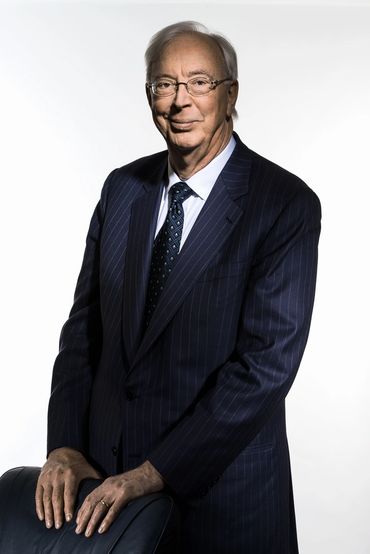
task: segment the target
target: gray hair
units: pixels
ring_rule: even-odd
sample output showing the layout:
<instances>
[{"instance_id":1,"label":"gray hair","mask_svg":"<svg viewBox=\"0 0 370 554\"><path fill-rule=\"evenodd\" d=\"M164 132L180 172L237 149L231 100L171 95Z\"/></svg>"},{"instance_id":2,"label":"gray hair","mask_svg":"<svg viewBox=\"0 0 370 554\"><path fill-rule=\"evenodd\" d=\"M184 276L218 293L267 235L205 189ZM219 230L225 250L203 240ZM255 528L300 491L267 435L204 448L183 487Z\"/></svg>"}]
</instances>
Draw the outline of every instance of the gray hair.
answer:
<instances>
[{"instance_id":1,"label":"gray hair","mask_svg":"<svg viewBox=\"0 0 370 554\"><path fill-rule=\"evenodd\" d=\"M155 34L152 37L145 53L146 71L146 80L150 83L152 66L154 62L159 56L166 44L175 38L183 34L194 33L207 36L212 38L220 49L226 69L230 78L234 80L238 79L237 60L237 56L235 50L231 44L226 38L219 34L210 32L204 25L195 21L183 21L165 27Z\"/></svg>"}]
</instances>

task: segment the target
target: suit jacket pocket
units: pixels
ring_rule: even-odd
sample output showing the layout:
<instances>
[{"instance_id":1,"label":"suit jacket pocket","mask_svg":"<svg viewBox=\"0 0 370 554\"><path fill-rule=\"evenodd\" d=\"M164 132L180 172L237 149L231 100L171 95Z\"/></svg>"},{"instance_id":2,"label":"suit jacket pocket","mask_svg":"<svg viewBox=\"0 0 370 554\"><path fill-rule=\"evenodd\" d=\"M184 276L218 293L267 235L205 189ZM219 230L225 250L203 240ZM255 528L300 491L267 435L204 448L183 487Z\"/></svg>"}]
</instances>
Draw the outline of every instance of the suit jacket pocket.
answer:
<instances>
[{"instance_id":1,"label":"suit jacket pocket","mask_svg":"<svg viewBox=\"0 0 370 554\"><path fill-rule=\"evenodd\" d=\"M245 261L237 261L229 262L211 266L206 268L199 277L196 281L196 283L202 283L216 280L221 279L225 279L233 277L237 277L239 275L245 274L249 261L247 260Z\"/></svg>"}]
</instances>

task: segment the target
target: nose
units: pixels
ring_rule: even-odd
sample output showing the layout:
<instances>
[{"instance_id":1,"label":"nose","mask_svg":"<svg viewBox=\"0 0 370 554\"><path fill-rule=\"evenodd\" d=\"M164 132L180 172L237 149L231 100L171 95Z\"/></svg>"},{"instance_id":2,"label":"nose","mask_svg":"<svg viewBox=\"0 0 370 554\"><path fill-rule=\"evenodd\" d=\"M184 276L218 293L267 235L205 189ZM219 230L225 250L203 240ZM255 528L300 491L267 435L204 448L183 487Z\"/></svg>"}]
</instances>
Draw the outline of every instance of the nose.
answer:
<instances>
[{"instance_id":1,"label":"nose","mask_svg":"<svg viewBox=\"0 0 370 554\"><path fill-rule=\"evenodd\" d=\"M173 98L173 104L179 107L190 104L191 102L191 98L192 98L188 92L186 87L186 83L180 82L178 84L177 90Z\"/></svg>"}]
</instances>

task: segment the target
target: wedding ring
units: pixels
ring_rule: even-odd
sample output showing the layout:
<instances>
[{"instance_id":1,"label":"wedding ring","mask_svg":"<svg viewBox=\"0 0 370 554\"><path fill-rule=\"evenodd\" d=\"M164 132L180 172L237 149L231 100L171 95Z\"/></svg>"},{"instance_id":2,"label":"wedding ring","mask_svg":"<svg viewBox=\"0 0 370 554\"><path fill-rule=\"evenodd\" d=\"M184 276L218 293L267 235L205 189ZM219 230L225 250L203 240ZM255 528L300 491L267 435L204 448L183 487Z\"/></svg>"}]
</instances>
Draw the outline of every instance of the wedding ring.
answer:
<instances>
[{"instance_id":1,"label":"wedding ring","mask_svg":"<svg viewBox=\"0 0 370 554\"><path fill-rule=\"evenodd\" d=\"M110 506L102 499L101 498L100 503L104 506L109 510Z\"/></svg>"}]
</instances>

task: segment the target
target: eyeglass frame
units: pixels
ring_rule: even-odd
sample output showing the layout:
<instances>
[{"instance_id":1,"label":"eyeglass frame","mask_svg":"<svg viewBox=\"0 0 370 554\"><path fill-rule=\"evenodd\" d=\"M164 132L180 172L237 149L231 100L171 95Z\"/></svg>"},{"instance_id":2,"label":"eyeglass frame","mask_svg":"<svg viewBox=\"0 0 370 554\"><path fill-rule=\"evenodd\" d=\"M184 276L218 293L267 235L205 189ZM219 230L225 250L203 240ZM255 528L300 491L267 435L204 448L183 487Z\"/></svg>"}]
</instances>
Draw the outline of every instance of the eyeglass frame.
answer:
<instances>
[{"instance_id":1,"label":"eyeglass frame","mask_svg":"<svg viewBox=\"0 0 370 554\"><path fill-rule=\"evenodd\" d=\"M188 83L193 80L196 80L196 77L193 77L186 82L182 82L174 81L173 84L175 86L175 90L169 94L163 95L158 94L155 92L153 87L156 85L156 81L150 83L146 82L146 87L150 89L153 95L157 97L162 97L162 98L171 96L177 93L179 88L179 85L183 84L185 87L189 95L195 97L200 96L204 96L208 94L213 90L220 84L226 81L236 81L230 77L219 80L211 80L209 84L210 84L211 88L207 92L200 94L192 94L188 89ZM167 80L170 81L170 79Z\"/></svg>"}]
</instances>

